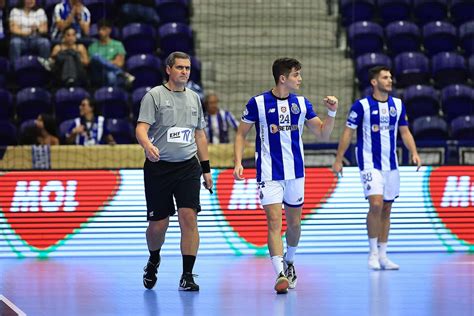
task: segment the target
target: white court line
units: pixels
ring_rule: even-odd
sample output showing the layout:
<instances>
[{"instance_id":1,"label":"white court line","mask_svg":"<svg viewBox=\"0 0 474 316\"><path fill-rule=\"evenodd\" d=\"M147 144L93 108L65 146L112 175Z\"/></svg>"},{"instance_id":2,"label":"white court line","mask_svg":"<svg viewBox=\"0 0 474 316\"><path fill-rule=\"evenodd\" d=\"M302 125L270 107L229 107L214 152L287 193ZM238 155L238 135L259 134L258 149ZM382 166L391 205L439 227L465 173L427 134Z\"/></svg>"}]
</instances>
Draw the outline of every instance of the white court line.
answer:
<instances>
[{"instance_id":1,"label":"white court line","mask_svg":"<svg viewBox=\"0 0 474 316\"><path fill-rule=\"evenodd\" d=\"M26 316L26 313L25 313L21 310L9 300L4 296L2 295L0 295L0 301L2 301L7 305L14 311L19 315L17 316Z\"/></svg>"}]
</instances>

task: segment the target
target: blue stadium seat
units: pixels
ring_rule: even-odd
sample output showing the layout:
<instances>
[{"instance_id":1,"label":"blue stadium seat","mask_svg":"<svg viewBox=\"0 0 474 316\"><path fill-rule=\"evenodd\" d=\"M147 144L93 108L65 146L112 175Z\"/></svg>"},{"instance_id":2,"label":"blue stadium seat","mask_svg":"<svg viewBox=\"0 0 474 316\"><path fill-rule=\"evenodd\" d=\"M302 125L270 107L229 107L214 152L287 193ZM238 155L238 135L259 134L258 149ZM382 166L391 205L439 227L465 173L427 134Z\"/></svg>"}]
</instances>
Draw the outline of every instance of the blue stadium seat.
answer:
<instances>
[{"instance_id":1,"label":"blue stadium seat","mask_svg":"<svg viewBox=\"0 0 474 316\"><path fill-rule=\"evenodd\" d=\"M60 2L57 0L44 0L44 3L42 7L43 7L48 18L49 27L50 27L54 17L54 10L55 6Z\"/></svg>"},{"instance_id":2,"label":"blue stadium seat","mask_svg":"<svg viewBox=\"0 0 474 316\"><path fill-rule=\"evenodd\" d=\"M95 91L94 96L98 109L101 109L102 113L105 118L125 118L129 116L128 94L126 91L120 88L112 87L102 87Z\"/></svg>"},{"instance_id":3,"label":"blue stadium seat","mask_svg":"<svg viewBox=\"0 0 474 316\"><path fill-rule=\"evenodd\" d=\"M397 87L404 87L412 85L421 84L428 84L430 77L429 61L427 57L423 54L418 52L406 52L400 54L395 57L394 62L394 72L396 80Z\"/></svg>"},{"instance_id":4,"label":"blue stadium seat","mask_svg":"<svg viewBox=\"0 0 474 316\"><path fill-rule=\"evenodd\" d=\"M75 119L69 119L60 123L58 131L60 140L61 143L65 143L66 135L71 128L75 123Z\"/></svg>"},{"instance_id":5,"label":"blue stadium seat","mask_svg":"<svg viewBox=\"0 0 474 316\"><path fill-rule=\"evenodd\" d=\"M17 115L20 122L24 121L24 120L37 118L40 113L51 113L53 109L51 100L51 96L50 92L42 88L38 87L29 87L21 90L17 93L16 97L16 101Z\"/></svg>"},{"instance_id":6,"label":"blue stadium seat","mask_svg":"<svg viewBox=\"0 0 474 316\"><path fill-rule=\"evenodd\" d=\"M140 107L140 103L143 97L151 88L152 87L142 87L135 89L132 93L131 99L133 115L135 119L137 119L139 114Z\"/></svg>"},{"instance_id":7,"label":"blue stadium seat","mask_svg":"<svg viewBox=\"0 0 474 316\"><path fill-rule=\"evenodd\" d=\"M373 22L367 21L359 21L361 22L356 22L350 25L347 32L348 36L348 43L352 53L352 57L357 57L363 54L368 53L375 53L383 51L383 37L384 39L383 28L378 24Z\"/></svg>"},{"instance_id":8,"label":"blue stadium seat","mask_svg":"<svg viewBox=\"0 0 474 316\"><path fill-rule=\"evenodd\" d=\"M154 27L148 24L138 23L132 23L125 25L122 29L122 41L128 56L131 56L137 54L150 54L155 52L157 42L156 37L156 32Z\"/></svg>"},{"instance_id":9,"label":"blue stadium seat","mask_svg":"<svg viewBox=\"0 0 474 316\"><path fill-rule=\"evenodd\" d=\"M430 116L435 116L439 114L440 105L439 104L439 94L432 86L424 85L415 85L407 87L404 91L403 100L406 107L406 111L409 119L412 120L421 116L427 115Z\"/></svg>"},{"instance_id":10,"label":"blue stadium seat","mask_svg":"<svg viewBox=\"0 0 474 316\"><path fill-rule=\"evenodd\" d=\"M185 23L189 23L189 0L155 0L155 7L160 18L160 22L164 24L170 22Z\"/></svg>"},{"instance_id":11,"label":"blue stadium seat","mask_svg":"<svg viewBox=\"0 0 474 316\"><path fill-rule=\"evenodd\" d=\"M21 87L43 87L49 83L51 75L39 62L36 55L26 55L22 56L14 62L14 75L16 79L16 83Z\"/></svg>"},{"instance_id":12,"label":"blue stadium seat","mask_svg":"<svg viewBox=\"0 0 474 316\"><path fill-rule=\"evenodd\" d=\"M10 70L10 64L7 58L0 56L0 87L5 87L5 85L7 81L7 76Z\"/></svg>"},{"instance_id":13,"label":"blue stadium seat","mask_svg":"<svg viewBox=\"0 0 474 316\"><path fill-rule=\"evenodd\" d=\"M458 140L474 140L474 115L468 115L464 116L461 116L454 119L451 123L451 138Z\"/></svg>"},{"instance_id":14,"label":"blue stadium seat","mask_svg":"<svg viewBox=\"0 0 474 316\"><path fill-rule=\"evenodd\" d=\"M391 23L386 26L385 30L387 47L391 54L394 56L404 52L415 52L420 50L420 46L421 38L420 30L417 25L411 22L407 21L397 21Z\"/></svg>"},{"instance_id":15,"label":"blue stadium seat","mask_svg":"<svg viewBox=\"0 0 474 316\"><path fill-rule=\"evenodd\" d=\"M114 139L117 144L130 144L135 143L134 130L132 124L128 120L124 119L116 118L111 119L106 119L106 127L111 134L113 135Z\"/></svg>"},{"instance_id":16,"label":"blue stadium seat","mask_svg":"<svg viewBox=\"0 0 474 316\"><path fill-rule=\"evenodd\" d=\"M340 0L339 6L339 10L341 17L341 22L343 26L347 26L355 22L360 21L368 21L373 19L375 10L375 0Z\"/></svg>"},{"instance_id":17,"label":"blue stadium seat","mask_svg":"<svg viewBox=\"0 0 474 316\"><path fill-rule=\"evenodd\" d=\"M377 3L378 12L382 22L385 25L395 21L399 21L410 20L411 16L411 8L412 10L411 0L378 0Z\"/></svg>"},{"instance_id":18,"label":"blue stadium seat","mask_svg":"<svg viewBox=\"0 0 474 316\"><path fill-rule=\"evenodd\" d=\"M468 70L466 66L465 59L460 55L456 53L450 52L442 52L435 55L431 60L432 64L432 76L434 80L437 87L444 87L451 84L462 84L466 82L468 75Z\"/></svg>"},{"instance_id":19,"label":"blue stadium seat","mask_svg":"<svg viewBox=\"0 0 474 316\"><path fill-rule=\"evenodd\" d=\"M37 124L35 124L36 119L30 119L23 121L20 125L19 131L19 135L20 135L24 134L25 130L29 128L33 127Z\"/></svg>"},{"instance_id":20,"label":"blue stadium seat","mask_svg":"<svg viewBox=\"0 0 474 316\"><path fill-rule=\"evenodd\" d=\"M13 111L13 97L11 93L7 90L0 88L0 119L8 119L12 117Z\"/></svg>"},{"instance_id":21,"label":"blue stadium seat","mask_svg":"<svg viewBox=\"0 0 474 316\"><path fill-rule=\"evenodd\" d=\"M85 89L78 87L72 87L68 88L62 88L58 90L55 94L55 111L57 123L62 121L79 117L79 106L82 100L87 97L90 97L90 95Z\"/></svg>"},{"instance_id":22,"label":"blue stadium seat","mask_svg":"<svg viewBox=\"0 0 474 316\"><path fill-rule=\"evenodd\" d=\"M458 41L457 31L455 26L447 22L437 21L426 24L423 28L423 44L426 54L430 57L440 52L456 51L457 47Z\"/></svg>"},{"instance_id":23,"label":"blue stadium seat","mask_svg":"<svg viewBox=\"0 0 474 316\"><path fill-rule=\"evenodd\" d=\"M466 56L470 56L474 54L474 20L465 23L460 26L459 31L459 36L462 49L463 48L465 57Z\"/></svg>"},{"instance_id":24,"label":"blue stadium seat","mask_svg":"<svg viewBox=\"0 0 474 316\"><path fill-rule=\"evenodd\" d=\"M0 120L0 146L4 146L15 145L18 143L18 139L17 128L10 121L6 120Z\"/></svg>"},{"instance_id":25,"label":"blue stadium seat","mask_svg":"<svg viewBox=\"0 0 474 316\"><path fill-rule=\"evenodd\" d=\"M392 64L391 59L387 56L383 54L379 53L369 53L363 55L356 58L356 76L358 80L359 84L359 89L363 89L371 85L368 79L368 70L375 66L383 65L388 66L390 69Z\"/></svg>"},{"instance_id":26,"label":"blue stadium seat","mask_svg":"<svg viewBox=\"0 0 474 316\"><path fill-rule=\"evenodd\" d=\"M102 19L105 18L109 20L114 20L115 16L115 0L82 0L83 4L88 8L91 14L91 21L97 22Z\"/></svg>"},{"instance_id":27,"label":"blue stadium seat","mask_svg":"<svg viewBox=\"0 0 474 316\"><path fill-rule=\"evenodd\" d=\"M451 0L450 11L452 20L455 25L460 25L466 22L474 20L474 1L470 0Z\"/></svg>"},{"instance_id":28,"label":"blue stadium seat","mask_svg":"<svg viewBox=\"0 0 474 316\"><path fill-rule=\"evenodd\" d=\"M448 137L448 126L445 120L438 116L424 116L413 120L412 127L413 135L416 140L446 140Z\"/></svg>"},{"instance_id":29,"label":"blue stadium seat","mask_svg":"<svg viewBox=\"0 0 474 316\"><path fill-rule=\"evenodd\" d=\"M135 78L133 84L133 88L137 89L136 88L148 86L154 86L162 84L163 80L162 65L161 60L155 56L150 54L138 54L131 57L127 59L126 64L126 68Z\"/></svg>"},{"instance_id":30,"label":"blue stadium seat","mask_svg":"<svg viewBox=\"0 0 474 316\"><path fill-rule=\"evenodd\" d=\"M201 84L201 64L200 60L196 57L195 56L191 56L191 68L190 81L192 81L196 83Z\"/></svg>"},{"instance_id":31,"label":"blue stadium seat","mask_svg":"<svg viewBox=\"0 0 474 316\"><path fill-rule=\"evenodd\" d=\"M456 85L458 84L448 86L442 89L441 94L441 103L444 114L447 120L450 122L457 117L461 116L470 115L474 114L474 89L468 86L464 85Z\"/></svg>"},{"instance_id":32,"label":"blue stadium seat","mask_svg":"<svg viewBox=\"0 0 474 316\"><path fill-rule=\"evenodd\" d=\"M423 25L429 22L445 20L447 18L448 8L448 0L414 0L413 7L414 5L414 16L416 20L419 25Z\"/></svg>"},{"instance_id":33,"label":"blue stadium seat","mask_svg":"<svg viewBox=\"0 0 474 316\"><path fill-rule=\"evenodd\" d=\"M178 51L184 52L192 55L194 47L193 36L192 30L187 24L181 23L173 23L175 22L162 25L158 30L158 35L160 43L160 46L162 57L167 57L171 52Z\"/></svg>"}]
</instances>

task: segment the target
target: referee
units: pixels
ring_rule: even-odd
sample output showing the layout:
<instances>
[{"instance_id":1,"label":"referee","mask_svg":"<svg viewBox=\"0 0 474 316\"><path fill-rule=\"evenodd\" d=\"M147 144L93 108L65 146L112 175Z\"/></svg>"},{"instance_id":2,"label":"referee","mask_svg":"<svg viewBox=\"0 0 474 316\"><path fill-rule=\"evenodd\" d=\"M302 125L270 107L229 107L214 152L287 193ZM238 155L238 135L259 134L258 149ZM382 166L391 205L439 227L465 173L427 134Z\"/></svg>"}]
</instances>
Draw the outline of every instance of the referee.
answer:
<instances>
[{"instance_id":1,"label":"referee","mask_svg":"<svg viewBox=\"0 0 474 316\"><path fill-rule=\"evenodd\" d=\"M204 185L211 192L213 183L211 178L207 142L204 129L206 125L199 96L185 87L190 75L191 65L190 55L180 52L173 52L166 58L166 72L169 77L168 83L153 88L142 98L136 130L136 138L145 151L144 178L148 226L146 233L147 244L150 254L149 260L144 269L143 282L146 289L152 289L157 281L157 271L161 261L160 252L169 223L169 217L176 212L173 196L178 210L178 217L181 233L181 250L183 261L183 271L179 285L179 290L188 291L199 291L199 286L194 281L192 272L199 244L199 235L197 225L197 214L200 210L200 177L203 173Z\"/></svg>"}]
</instances>

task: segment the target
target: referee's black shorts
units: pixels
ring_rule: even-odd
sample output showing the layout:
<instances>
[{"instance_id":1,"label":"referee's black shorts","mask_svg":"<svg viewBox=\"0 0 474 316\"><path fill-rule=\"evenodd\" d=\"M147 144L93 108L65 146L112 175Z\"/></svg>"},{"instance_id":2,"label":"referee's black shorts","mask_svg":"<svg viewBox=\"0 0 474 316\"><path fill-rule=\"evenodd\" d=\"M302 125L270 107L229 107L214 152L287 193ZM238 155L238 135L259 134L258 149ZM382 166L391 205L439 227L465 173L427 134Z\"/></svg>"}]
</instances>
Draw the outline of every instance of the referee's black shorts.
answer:
<instances>
[{"instance_id":1,"label":"referee's black shorts","mask_svg":"<svg viewBox=\"0 0 474 316\"><path fill-rule=\"evenodd\" d=\"M186 161L180 162L168 162L164 161L152 162L146 159L144 166L144 176L145 194L147 205L147 221L156 221L164 219L175 214L176 211L173 196L175 198L177 208L190 208L200 212L200 179L202 172L198 158L194 157Z\"/></svg>"}]
</instances>

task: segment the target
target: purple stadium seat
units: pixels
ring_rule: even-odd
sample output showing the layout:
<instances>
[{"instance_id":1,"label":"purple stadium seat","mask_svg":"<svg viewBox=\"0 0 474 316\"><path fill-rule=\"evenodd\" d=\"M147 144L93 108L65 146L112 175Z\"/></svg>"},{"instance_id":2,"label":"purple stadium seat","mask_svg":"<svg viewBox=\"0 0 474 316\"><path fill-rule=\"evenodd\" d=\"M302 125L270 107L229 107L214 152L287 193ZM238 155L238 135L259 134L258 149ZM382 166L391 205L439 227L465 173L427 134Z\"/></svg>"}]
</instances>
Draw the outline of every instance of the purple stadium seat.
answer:
<instances>
[{"instance_id":1,"label":"purple stadium seat","mask_svg":"<svg viewBox=\"0 0 474 316\"><path fill-rule=\"evenodd\" d=\"M342 25L347 26L355 22L360 21L370 20L374 17L375 7L375 0L340 0L339 10L341 17L341 21Z\"/></svg>"},{"instance_id":2,"label":"purple stadium seat","mask_svg":"<svg viewBox=\"0 0 474 316\"><path fill-rule=\"evenodd\" d=\"M90 97L89 93L85 89L78 87L71 87L69 88L62 88L58 90L55 94L55 109L56 119L58 122L79 117L79 106L82 100L87 97Z\"/></svg>"},{"instance_id":3,"label":"purple stadium seat","mask_svg":"<svg viewBox=\"0 0 474 316\"><path fill-rule=\"evenodd\" d=\"M465 56L469 56L474 54L474 20L470 21L463 24L459 27L459 35L461 46L464 50L464 54Z\"/></svg>"},{"instance_id":4,"label":"purple stadium seat","mask_svg":"<svg viewBox=\"0 0 474 316\"><path fill-rule=\"evenodd\" d=\"M12 117L13 111L13 98L12 94L8 91L4 89L0 88L0 119L8 119Z\"/></svg>"},{"instance_id":5,"label":"purple stadium seat","mask_svg":"<svg viewBox=\"0 0 474 316\"><path fill-rule=\"evenodd\" d=\"M421 38L420 30L417 25L411 22L407 21L397 21L391 23L386 26L385 30L387 47L392 55L394 56L404 52L415 52L420 50L420 46Z\"/></svg>"},{"instance_id":6,"label":"purple stadium seat","mask_svg":"<svg viewBox=\"0 0 474 316\"><path fill-rule=\"evenodd\" d=\"M457 47L458 41L457 31L455 26L447 22L436 21L426 24L423 28L423 45L425 49L425 53L430 57L440 52L455 51Z\"/></svg>"},{"instance_id":7,"label":"purple stadium seat","mask_svg":"<svg viewBox=\"0 0 474 316\"><path fill-rule=\"evenodd\" d=\"M60 141L61 143L65 143L65 141L66 135L71 128L75 123L75 119L69 119L60 123L59 126L58 130Z\"/></svg>"},{"instance_id":8,"label":"purple stadium seat","mask_svg":"<svg viewBox=\"0 0 474 316\"><path fill-rule=\"evenodd\" d=\"M105 118L126 118L129 114L128 93L124 90L120 88L112 87L102 87L95 91L94 96L98 109L102 109L102 113Z\"/></svg>"},{"instance_id":9,"label":"purple stadium seat","mask_svg":"<svg viewBox=\"0 0 474 316\"><path fill-rule=\"evenodd\" d=\"M432 76L435 81L436 86L441 87L441 88L451 84L462 84L466 82L468 75L468 70L466 66L465 59L460 55L456 53L450 52L441 52L432 57Z\"/></svg>"},{"instance_id":10,"label":"purple stadium seat","mask_svg":"<svg viewBox=\"0 0 474 316\"><path fill-rule=\"evenodd\" d=\"M378 12L383 24L385 25L395 21L399 21L410 20L411 16L411 0L378 0L377 3Z\"/></svg>"},{"instance_id":11,"label":"purple stadium seat","mask_svg":"<svg viewBox=\"0 0 474 316\"><path fill-rule=\"evenodd\" d=\"M413 120L412 127L413 135L416 140L446 140L448 137L448 126L445 120L438 116L424 116Z\"/></svg>"},{"instance_id":12,"label":"purple stadium seat","mask_svg":"<svg viewBox=\"0 0 474 316\"><path fill-rule=\"evenodd\" d=\"M348 43L352 53L353 57L356 57L366 53L374 53L381 52L383 48L383 28L378 24L373 22L367 21L362 21L351 24L348 28Z\"/></svg>"},{"instance_id":13,"label":"purple stadium seat","mask_svg":"<svg viewBox=\"0 0 474 316\"><path fill-rule=\"evenodd\" d=\"M7 76L10 70L10 64L7 58L3 57L0 56L0 87L4 87L7 81Z\"/></svg>"},{"instance_id":14,"label":"purple stadium seat","mask_svg":"<svg viewBox=\"0 0 474 316\"><path fill-rule=\"evenodd\" d=\"M159 16L161 24L172 22L183 23L189 23L189 0L155 0L155 7Z\"/></svg>"},{"instance_id":15,"label":"purple stadium seat","mask_svg":"<svg viewBox=\"0 0 474 316\"><path fill-rule=\"evenodd\" d=\"M445 20L447 18L448 8L448 0L414 0L414 16L416 20L419 25L423 25L429 22Z\"/></svg>"},{"instance_id":16,"label":"purple stadium seat","mask_svg":"<svg viewBox=\"0 0 474 316\"><path fill-rule=\"evenodd\" d=\"M128 120L124 119L116 118L106 119L106 127L113 136L117 144L130 144L135 143L134 130L132 124Z\"/></svg>"},{"instance_id":17,"label":"purple stadium seat","mask_svg":"<svg viewBox=\"0 0 474 316\"><path fill-rule=\"evenodd\" d=\"M406 52L400 54L395 57L394 62L394 74L397 81L397 87L405 87L410 85L423 84L427 84L430 78L429 63L428 58L421 53L417 52Z\"/></svg>"},{"instance_id":18,"label":"purple stadium seat","mask_svg":"<svg viewBox=\"0 0 474 316\"><path fill-rule=\"evenodd\" d=\"M91 21L97 22L102 19L105 18L109 20L114 20L115 16L115 8L114 10L115 5L114 0L82 0L83 4L88 8L91 14Z\"/></svg>"},{"instance_id":19,"label":"purple stadium seat","mask_svg":"<svg viewBox=\"0 0 474 316\"><path fill-rule=\"evenodd\" d=\"M6 120L0 120L0 146L3 146L16 145L18 142L17 128L10 121Z\"/></svg>"},{"instance_id":20,"label":"purple stadium seat","mask_svg":"<svg viewBox=\"0 0 474 316\"><path fill-rule=\"evenodd\" d=\"M21 90L17 93L16 97L16 101L17 115L20 122L24 121L24 120L37 118L40 113L51 113L53 108L52 109L51 95L48 91L42 88L38 87L29 87Z\"/></svg>"},{"instance_id":21,"label":"purple stadium seat","mask_svg":"<svg viewBox=\"0 0 474 316\"><path fill-rule=\"evenodd\" d=\"M448 121L451 121L457 117L461 116L470 115L474 114L474 89L468 86L464 85L451 85L442 89L441 94L441 102L443 111L445 116Z\"/></svg>"},{"instance_id":22,"label":"purple stadium seat","mask_svg":"<svg viewBox=\"0 0 474 316\"><path fill-rule=\"evenodd\" d=\"M157 42L156 37L156 32L154 27L148 24L138 23L131 23L126 25L122 29L122 41L125 48L128 56L131 56L137 54L150 54L155 52Z\"/></svg>"},{"instance_id":23,"label":"purple stadium seat","mask_svg":"<svg viewBox=\"0 0 474 316\"><path fill-rule=\"evenodd\" d=\"M404 91L403 100L406 107L406 111L409 119L412 120L421 116L427 115L431 116L435 116L439 114L439 94L432 86L424 85L415 85L407 87Z\"/></svg>"},{"instance_id":24,"label":"purple stadium seat","mask_svg":"<svg viewBox=\"0 0 474 316\"><path fill-rule=\"evenodd\" d=\"M140 108L140 104L143 97L151 88L152 87L142 87L135 89L132 93L131 100L132 98L132 109L134 117L136 120L138 117Z\"/></svg>"},{"instance_id":25,"label":"purple stadium seat","mask_svg":"<svg viewBox=\"0 0 474 316\"><path fill-rule=\"evenodd\" d=\"M383 65L388 66L390 69L392 64L391 59L387 56L383 54L379 53L369 53L361 56L357 57L356 62L356 76L358 80L360 89L363 89L371 85L368 79L368 70L375 66Z\"/></svg>"},{"instance_id":26,"label":"purple stadium seat","mask_svg":"<svg viewBox=\"0 0 474 316\"><path fill-rule=\"evenodd\" d=\"M453 139L462 140L474 140L474 115L467 115L465 116L461 116L454 119L451 123L451 136Z\"/></svg>"},{"instance_id":27,"label":"purple stadium seat","mask_svg":"<svg viewBox=\"0 0 474 316\"><path fill-rule=\"evenodd\" d=\"M193 34L191 28L186 24L173 22L162 25L158 30L158 36L159 38L162 57L167 57L171 52L178 51L184 52L192 55L193 49L194 49Z\"/></svg>"},{"instance_id":28,"label":"purple stadium seat","mask_svg":"<svg viewBox=\"0 0 474 316\"><path fill-rule=\"evenodd\" d=\"M455 25L460 25L466 22L474 20L474 1L470 0L451 0L450 11L452 20Z\"/></svg>"},{"instance_id":29,"label":"purple stadium seat","mask_svg":"<svg viewBox=\"0 0 474 316\"><path fill-rule=\"evenodd\" d=\"M51 75L39 62L36 55L26 55L22 56L14 62L14 75L16 79L16 83L21 87L44 87L49 83Z\"/></svg>"},{"instance_id":30,"label":"purple stadium seat","mask_svg":"<svg viewBox=\"0 0 474 316\"><path fill-rule=\"evenodd\" d=\"M126 64L126 68L135 78L133 85L134 89L141 87L150 86L154 86L162 84L163 80L162 65L161 60L157 57L153 55L147 54L138 54L131 57L127 59Z\"/></svg>"}]
</instances>

